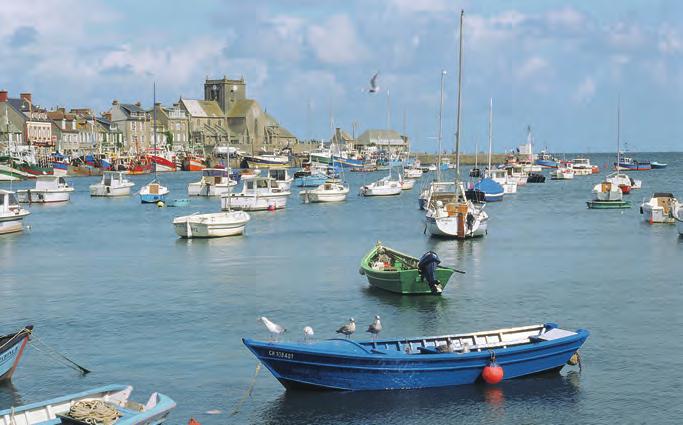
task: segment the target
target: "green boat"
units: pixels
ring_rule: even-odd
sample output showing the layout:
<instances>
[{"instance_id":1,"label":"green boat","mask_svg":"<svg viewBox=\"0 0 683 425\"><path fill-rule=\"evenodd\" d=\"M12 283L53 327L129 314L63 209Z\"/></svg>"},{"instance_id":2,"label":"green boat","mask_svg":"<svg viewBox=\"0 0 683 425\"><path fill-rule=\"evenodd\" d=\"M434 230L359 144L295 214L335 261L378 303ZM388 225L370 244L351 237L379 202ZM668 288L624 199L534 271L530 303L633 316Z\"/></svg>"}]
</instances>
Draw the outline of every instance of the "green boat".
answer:
<instances>
[{"instance_id":1,"label":"green boat","mask_svg":"<svg viewBox=\"0 0 683 425\"><path fill-rule=\"evenodd\" d=\"M383 246L379 242L364 257L361 262L359 273L366 276L370 285L390 292L407 295L428 294L440 294L442 289L446 286L451 276L457 270L441 266L436 267L435 275L440 287L433 291L426 279L423 278L418 269L419 259Z\"/></svg>"},{"instance_id":2,"label":"green boat","mask_svg":"<svg viewBox=\"0 0 683 425\"><path fill-rule=\"evenodd\" d=\"M630 201L616 200L608 201L604 201L595 200L591 201L587 201L587 205L589 209L622 209L631 207Z\"/></svg>"}]
</instances>

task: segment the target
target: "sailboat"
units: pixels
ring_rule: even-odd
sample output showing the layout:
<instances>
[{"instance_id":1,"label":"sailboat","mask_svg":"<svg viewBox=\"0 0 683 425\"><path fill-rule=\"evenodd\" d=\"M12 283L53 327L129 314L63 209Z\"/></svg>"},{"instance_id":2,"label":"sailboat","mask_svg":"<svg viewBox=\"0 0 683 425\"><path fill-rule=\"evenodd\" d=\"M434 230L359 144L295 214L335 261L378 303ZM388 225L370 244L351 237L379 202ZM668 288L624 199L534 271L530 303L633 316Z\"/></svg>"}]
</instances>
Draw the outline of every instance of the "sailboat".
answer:
<instances>
[{"instance_id":1,"label":"sailboat","mask_svg":"<svg viewBox=\"0 0 683 425\"><path fill-rule=\"evenodd\" d=\"M458 75L457 119L456 124L456 175L454 181L446 183L438 182L434 183L435 187L427 202L427 212L425 218L427 231L434 236L462 239L484 236L487 232L488 215L484 210L485 205L477 206L467 199L464 184L460 179L460 147L462 100L463 24L464 11L461 10L460 21L460 35Z\"/></svg>"},{"instance_id":2,"label":"sailboat","mask_svg":"<svg viewBox=\"0 0 683 425\"><path fill-rule=\"evenodd\" d=\"M609 182L619 187L624 194L629 194L632 189L640 189L642 184L640 180L633 179L628 175L618 170L607 175L605 181ZM620 100L617 109L617 159L616 164L620 164L621 160L620 139Z\"/></svg>"},{"instance_id":3,"label":"sailboat","mask_svg":"<svg viewBox=\"0 0 683 425\"><path fill-rule=\"evenodd\" d=\"M141 203L152 203L165 202L166 197L169 192L168 188L162 185L158 179L157 170L157 163L152 164L154 171L154 179L150 182L142 187L139 192ZM154 151L156 154L157 144L157 132L156 109L156 83L154 83L154 92L153 97L154 101L153 114L153 123Z\"/></svg>"},{"instance_id":4,"label":"sailboat","mask_svg":"<svg viewBox=\"0 0 683 425\"><path fill-rule=\"evenodd\" d=\"M392 180L392 166L389 166L389 175L379 180L360 187L360 194L363 196L386 196L399 195L403 189L401 180Z\"/></svg>"},{"instance_id":5,"label":"sailboat","mask_svg":"<svg viewBox=\"0 0 683 425\"><path fill-rule=\"evenodd\" d=\"M490 98L489 107L489 118L488 133L489 143L488 166L485 172L484 178L474 185L474 189L483 192L485 201L490 202L501 201L504 194L509 194L516 193L517 189L517 182L509 178L505 169L492 169L491 159L492 157L492 121L493 117L492 100Z\"/></svg>"}]
</instances>

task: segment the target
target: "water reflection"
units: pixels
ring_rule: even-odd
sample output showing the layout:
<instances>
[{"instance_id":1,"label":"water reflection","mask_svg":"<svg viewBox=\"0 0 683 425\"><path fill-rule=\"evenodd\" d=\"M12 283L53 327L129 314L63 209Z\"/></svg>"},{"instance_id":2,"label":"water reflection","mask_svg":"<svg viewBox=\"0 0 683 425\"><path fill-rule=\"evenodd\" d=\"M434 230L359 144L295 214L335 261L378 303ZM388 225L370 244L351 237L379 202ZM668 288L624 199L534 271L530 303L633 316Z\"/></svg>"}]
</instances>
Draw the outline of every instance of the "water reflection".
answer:
<instances>
[{"instance_id":1,"label":"water reflection","mask_svg":"<svg viewBox=\"0 0 683 425\"><path fill-rule=\"evenodd\" d=\"M0 409L8 408L14 406L19 406L24 404L24 403L19 392L11 381L5 382L0 382Z\"/></svg>"},{"instance_id":2,"label":"water reflection","mask_svg":"<svg viewBox=\"0 0 683 425\"><path fill-rule=\"evenodd\" d=\"M574 376L555 374L545 375L508 381L496 386L481 384L422 390L373 392L323 392L287 391L277 398L270 407L256 413L258 423L273 424L342 423L349 424L387 423L439 423L444 418L452 418L465 415L470 418L480 418L480 423L503 418L508 407L519 403L536 405L536 412L548 411L551 416L553 410L565 408L578 402L580 389ZM539 422L552 422L552 415L549 420Z\"/></svg>"}]
</instances>

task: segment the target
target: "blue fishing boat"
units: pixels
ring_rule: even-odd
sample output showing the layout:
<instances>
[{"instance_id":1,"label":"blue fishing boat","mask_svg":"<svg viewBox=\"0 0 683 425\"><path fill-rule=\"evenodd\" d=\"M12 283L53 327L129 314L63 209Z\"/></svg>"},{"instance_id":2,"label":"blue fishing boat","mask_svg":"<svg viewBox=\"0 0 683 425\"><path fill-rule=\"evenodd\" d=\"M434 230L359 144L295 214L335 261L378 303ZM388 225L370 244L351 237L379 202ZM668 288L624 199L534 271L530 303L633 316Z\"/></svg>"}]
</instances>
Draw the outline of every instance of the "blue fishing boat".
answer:
<instances>
[{"instance_id":1,"label":"blue fishing boat","mask_svg":"<svg viewBox=\"0 0 683 425\"><path fill-rule=\"evenodd\" d=\"M118 425L157 425L163 423L176 404L170 397L154 392L145 404L137 403L129 399L133 388L125 385L109 385L77 393L29 404L0 411L0 425L41 425L70 424L79 425L89 423L103 423L102 417L107 418L108 422ZM94 413L98 416L98 421L93 420Z\"/></svg>"},{"instance_id":2,"label":"blue fishing boat","mask_svg":"<svg viewBox=\"0 0 683 425\"><path fill-rule=\"evenodd\" d=\"M474 189L484 192L486 202L493 202L502 201L504 193L504 189L502 185L490 178L485 178L474 184Z\"/></svg>"},{"instance_id":3,"label":"blue fishing boat","mask_svg":"<svg viewBox=\"0 0 683 425\"><path fill-rule=\"evenodd\" d=\"M344 158L340 156L333 156L333 167L352 168L358 168L364 166L364 162L362 159L358 159Z\"/></svg>"},{"instance_id":4,"label":"blue fishing boat","mask_svg":"<svg viewBox=\"0 0 683 425\"><path fill-rule=\"evenodd\" d=\"M296 187L317 187L326 182L328 178L326 174L316 173L318 174L302 175L294 178L294 183Z\"/></svg>"},{"instance_id":5,"label":"blue fishing boat","mask_svg":"<svg viewBox=\"0 0 683 425\"><path fill-rule=\"evenodd\" d=\"M29 325L13 334L2 336L0 336L0 382L10 380L21 358L28 341L33 328L33 326Z\"/></svg>"},{"instance_id":6,"label":"blue fishing boat","mask_svg":"<svg viewBox=\"0 0 683 425\"><path fill-rule=\"evenodd\" d=\"M567 363L576 364L578 360L577 350L582 346L589 334L588 330L566 331L551 323L481 332L428 337L358 342L348 339L333 339L317 342L301 343L269 342L243 339L243 343L269 370L286 389L346 390L344 391L415 389L472 384L482 379L482 374L495 363L502 368L502 379L511 379L546 372L558 371Z\"/></svg>"}]
</instances>

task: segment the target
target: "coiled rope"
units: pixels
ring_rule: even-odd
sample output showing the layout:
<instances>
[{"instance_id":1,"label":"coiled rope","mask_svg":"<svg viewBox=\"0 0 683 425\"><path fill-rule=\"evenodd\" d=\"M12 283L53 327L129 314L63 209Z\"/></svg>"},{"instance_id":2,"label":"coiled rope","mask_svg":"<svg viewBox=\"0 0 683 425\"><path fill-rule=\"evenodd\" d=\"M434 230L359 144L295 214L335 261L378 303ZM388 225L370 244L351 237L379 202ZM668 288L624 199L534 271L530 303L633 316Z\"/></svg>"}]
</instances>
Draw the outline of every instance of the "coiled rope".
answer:
<instances>
[{"instance_id":1,"label":"coiled rope","mask_svg":"<svg viewBox=\"0 0 683 425\"><path fill-rule=\"evenodd\" d=\"M122 415L116 408L106 404L100 400L96 400L88 401L84 400L76 403L71 407L67 415L72 418L86 423L92 425L110 425L116 422Z\"/></svg>"}]
</instances>

